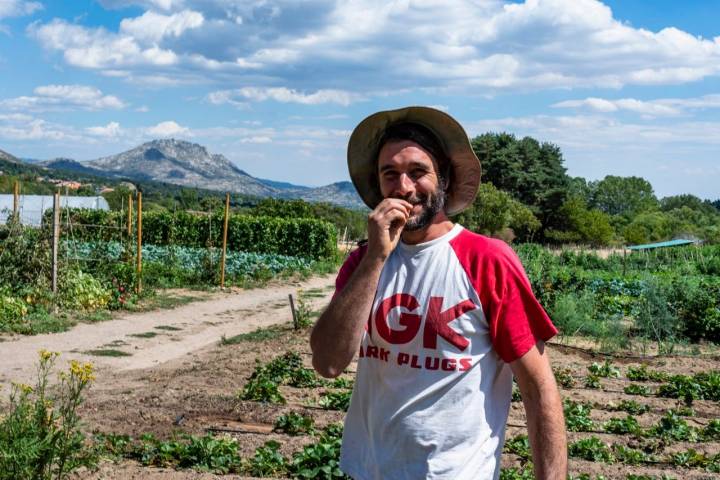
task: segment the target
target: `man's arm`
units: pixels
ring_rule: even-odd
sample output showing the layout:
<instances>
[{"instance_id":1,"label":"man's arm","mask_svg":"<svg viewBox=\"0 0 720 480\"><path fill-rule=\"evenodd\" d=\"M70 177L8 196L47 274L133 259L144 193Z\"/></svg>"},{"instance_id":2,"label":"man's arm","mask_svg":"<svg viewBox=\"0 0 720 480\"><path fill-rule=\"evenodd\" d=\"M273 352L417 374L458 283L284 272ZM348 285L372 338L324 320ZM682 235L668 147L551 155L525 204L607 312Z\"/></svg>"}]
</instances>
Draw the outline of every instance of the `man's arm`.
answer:
<instances>
[{"instance_id":1,"label":"man's arm","mask_svg":"<svg viewBox=\"0 0 720 480\"><path fill-rule=\"evenodd\" d=\"M334 298L315 324L310 337L313 367L324 377L331 378L339 376L351 361L360 344L364 328L369 315L381 272L387 258L398 243L403 228L413 206L404 200L387 198L380 203L368 218L368 249L344 289Z\"/></svg>"},{"instance_id":2,"label":"man's arm","mask_svg":"<svg viewBox=\"0 0 720 480\"><path fill-rule=\"evenodd\" d=\"M561 399L543 342L539 341L531 350L510 365L518 384L526 412L528 433L534 465L535 478L542 480L565 480L567 476L567 439Z\"/></svg>"}]
</instances>

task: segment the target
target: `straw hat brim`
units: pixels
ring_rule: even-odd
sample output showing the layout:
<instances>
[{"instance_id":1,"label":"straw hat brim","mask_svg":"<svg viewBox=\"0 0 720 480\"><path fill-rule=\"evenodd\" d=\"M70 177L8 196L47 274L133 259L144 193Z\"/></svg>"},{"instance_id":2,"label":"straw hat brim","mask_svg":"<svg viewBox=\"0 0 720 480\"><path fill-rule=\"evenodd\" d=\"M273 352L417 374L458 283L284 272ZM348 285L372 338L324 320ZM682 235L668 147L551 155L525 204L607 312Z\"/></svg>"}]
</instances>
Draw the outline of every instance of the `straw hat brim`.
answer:
<instances>
[{"instance_id":1,"label":"straw hat brim","mask_svg":"<svg viewBox=\"0 0 720 480\"><path fill-rule=\"evenodd\" d=\"M370 209L374 209L383 199L377 180L377 162L378 144L387 128L393 124L409 122L420 124L434 133L441 143L451 163L453 172L446 205L446 212L450 215L457 214L473 203L479 187L481 175L481 165L471 146L469 139L464 129L453 117L442 111L427 107L412 106L400 109L379 112L365 118L355 129L351 135L348 146L347 158L350 177L361 198Z\"/></svg>"}]
</instances>

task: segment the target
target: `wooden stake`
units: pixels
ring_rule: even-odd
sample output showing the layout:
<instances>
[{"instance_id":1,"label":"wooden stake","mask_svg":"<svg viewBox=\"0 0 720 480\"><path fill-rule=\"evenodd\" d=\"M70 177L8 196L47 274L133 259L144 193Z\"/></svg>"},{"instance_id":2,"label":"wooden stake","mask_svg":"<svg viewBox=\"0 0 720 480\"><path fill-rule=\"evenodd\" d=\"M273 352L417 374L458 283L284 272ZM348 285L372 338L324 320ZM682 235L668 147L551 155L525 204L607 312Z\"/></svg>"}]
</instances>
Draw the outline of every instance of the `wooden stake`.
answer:
<instances>
[{"instance_id":1,"label":"wooden stake","mask_svg":"<svg viewBox=\"0 0 720 480\"><path fill-rule=\"evenodd\" d=\"M137 253L136 276L136 293L140 294L142 290L142 280L141 276L142 270L142 191L137 191L137 228L136 226L137 233Z\"/></svg>"},{"instance_id":2,"label":"wooden stake","mask_svg":"<svg viewBox=\"0 0 720 480\"><path fill-rule=\"evenodd\" d=\"M128 239L130 239L132 234L132 215L133 203L132 194L130 193L128 194L127 215L127 233Z\"/></svg>"},{"instance_id":3,"label":"wooden stake","mask_svg":"<svg viewBox=\"0 0 720 480\"><path fill-rule=\"evenodd\" d=\"M53 294L57 294L58 258L58 254L60 231L60 194L57 190L54 194L53 203L53 224L52 247L52 290Z\"/></svg>"},{"instance_id":4,"label":"wooden stake","mask_svg":"<svg viewBox=\"0 0 720 480\"><path fill-rule=\"evenodd\" d=\"M13 217L17 219L19 222L19 215L18 217L19 207L19 181L15 180L14 184L13 195Z\"/></svg>"},{"instance_id":5,"label":"wooden stake","mask_svg":"<svg viewBox=\"0 0 720 480\"><path fill-rule=\"evenodd\" d=\"M297 317L297 315L294 304L294 300L292 294L289 294L289 299L293 320L294 330L298 330L299 328Z\"/></svg>"},{"instance_id":6,"label":"wooden stake","mask_svg":"<svg viewBox=\"0 0 720 480\"><path fill-rule=\"evenodd\" d=\"M229 210L230 198L230 194L226 192L226 197L224 217L223 238L222 248L221 265L221 269L220 284L221 288L224 288L225 275L226 257L227 240L228 228Z\"/></svg>"}]
</instances>

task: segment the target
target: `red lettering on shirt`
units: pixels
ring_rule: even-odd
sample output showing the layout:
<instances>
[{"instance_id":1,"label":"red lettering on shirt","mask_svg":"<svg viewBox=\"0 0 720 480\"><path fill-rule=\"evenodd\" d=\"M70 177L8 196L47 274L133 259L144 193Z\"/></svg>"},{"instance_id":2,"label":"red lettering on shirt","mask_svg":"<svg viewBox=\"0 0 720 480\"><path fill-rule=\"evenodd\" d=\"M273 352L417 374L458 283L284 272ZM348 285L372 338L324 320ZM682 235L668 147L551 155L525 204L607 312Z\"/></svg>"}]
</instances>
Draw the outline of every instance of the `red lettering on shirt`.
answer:
<instances>
[{"instance_id":1,"label":"red lettering on shirt","mask_svg":"<svg viewBox=\"0 0 720 480\"><path fill-rule=\"evenodd\" d=\"M437 337L440 336L456 347L461 351L465 350L469 344L468 340L449 327L448 323L456 319L465 313L475 309L476 305L469 300L465 300L443 312L441 312L443 301L443 297L431 297L429 301L425 320L425 324L423 338L423 348L437 349Z\"/></svg>"},{"instance_id":2,"label":"red lettering on shirt","mask_svg":"<svg viewBox=\"0 0 720 480\"><path fill-rule=\"evenodd\" d=\"M391 329L387 322L387 317L391 310L398 307L403 307L410 311L417 309L419 304L415 297L408 294L403 293L394 295L385 299L380 303L375 316L375 326L378 334L387 342L393 344L409 343L419 331L421 320L420 315L403 312L399 318L399 324L406 328L402 330Z\"/></svg>"}]
</instances>

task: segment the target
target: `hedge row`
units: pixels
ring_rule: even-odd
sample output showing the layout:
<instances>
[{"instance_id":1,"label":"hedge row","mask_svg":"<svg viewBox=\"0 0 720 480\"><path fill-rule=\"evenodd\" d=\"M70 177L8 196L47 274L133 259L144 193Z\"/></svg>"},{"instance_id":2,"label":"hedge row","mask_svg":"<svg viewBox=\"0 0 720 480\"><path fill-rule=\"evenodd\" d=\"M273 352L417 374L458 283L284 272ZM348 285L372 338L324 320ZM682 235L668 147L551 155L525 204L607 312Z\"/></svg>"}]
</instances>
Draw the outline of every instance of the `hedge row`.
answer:
<instances>
[{"instance_id":1,"label":"hedge row","mask_svg":"<svg viewBox=\"0 0 720 480\"><path fill-rule=\"evenodd\" d=\"M228 250L284 255L317 259L331 257L336 250L337 234L335 227L328 222L315 219L288 219L272 217L258 217L233 214L229 216L228 235ZM194 247L222 246L223 216L222 212L206 215L183 212L150 211L143 213L143 243L158 245L176 245ZM122 212L80 209L67 209L62 212L63 237L78 241L118 241L127 240L126 217Z\"/></svg>"}]
</instances>

